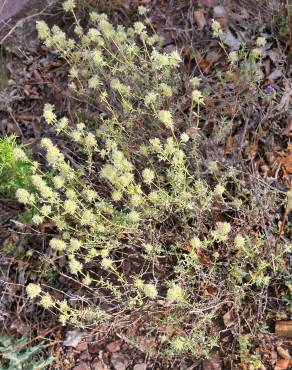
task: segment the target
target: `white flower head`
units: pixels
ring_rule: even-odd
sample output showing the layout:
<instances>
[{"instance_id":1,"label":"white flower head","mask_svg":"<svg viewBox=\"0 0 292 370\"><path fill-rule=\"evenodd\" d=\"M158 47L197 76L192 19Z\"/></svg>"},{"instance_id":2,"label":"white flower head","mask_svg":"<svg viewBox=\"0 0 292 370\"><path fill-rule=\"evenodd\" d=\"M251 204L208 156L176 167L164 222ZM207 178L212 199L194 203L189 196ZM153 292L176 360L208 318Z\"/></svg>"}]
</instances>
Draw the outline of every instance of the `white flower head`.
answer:
<instances>
[{"instance_id":1,"label":"white flower head","mask_svg":"<svg viewBox=\"0 0 292 370\"><path fill-rule=\"evenodd\" d=\"M179 285L175 284L170 288L168 289L167 294L167 300L172 303L175 302L182 302L185 300L184 295L185 295L184 291Z\"/></svg>"},{"instance_id":2,"label":"white flower head","mask_svg":"<svg viewBox=\"0 0 292 370\"><path fill-rule=\"evenodd\" d=\"M228 59L231 64L233 64L237 62L239 58L238 55L239 54L235 51L231 51L228 55Z\"/></svg>"},{"instance_id":3,"label":"white flower head","mask_svg":"<svg viewBox=\"0 0 292 370\"><path fill-rule=\"evenodd\" d=\"M72 12L76 6L75 1L76 0L67 0L61 5L63 5L63 9L67 12Z\"/></svg>"},{"instance_id":4,"label":"white flower head","mask_svg":"<svg viewBox=\"0 0 292 370\"><path fill-rule=\"evenodd\" d=\"M220 38L223 34L222 27L221 29L221 24L216 20L213 19L212 21L212 25L211 25L213 33L213 36L216 37Z\"/></svg>"},{"instance_id":5,"label":"white flower head","mask_svg":"<svg viewBox=\"0 0 292 370\"><path fill-rule=\"evenodd\" d=\"M144 180L146 184L152 184L150 183L154 180L155 176L154 172L151 169L147 168L143 170L142 175Z\"/></svg>"},{"instance_id":6,"label":"white flower head","mask_svg":"<svg viewBox=\"0 0 292 370\"><path fill-rule=\"evenodd\" d=\"M30 193L27 190L19 188L16 192L16 197L19 202L23 204L29 204L30 197Z\"/></svg>"},{"instance_id":7,"label":"white flower head","mask_svg":"<svg viewBox=\"0 0 292 370\"><path fill-rule=\"evenodd\" d=\"M158 117L161 122L168 128L173 129L174 125L171 113L170 112L165 110L162 110L158 112Z\"/></svg>"},{"instance_id":8,"label":"white flower head","mask_svg":"<svg viewBox=\"0 0 292 370\"><path fill-rule=\"evenodd\" d=\"M225 191L226 190L224 186L220 184L217 184L214 189L214 194L217 195L222 195Z\"/></svg>"},{"instance_id":9,"label":"white flower head","mask_svg":"<svg viewBox=\"0 0 292 370\"><path fill-rule=\"evenodd\" d=\"M48 124L52 124L57 122L57 117L55 113L54 112L54 106L50 104L46 103L48 104L45 104L43 112L43 115L45 119Z\"/></svg>"},{"instance_id":10,"label":"white flower head","mask_svg":"<svg viewBox=\"0 0 292 370\"><path fill-rule=\"evenodd\" d=\"M26 288L26 292L29 298L34 298L38 296L41 292L41 288L39 284L29 283Z\"/></svg>"},{"instance_id":11,"label":"white flower head","mask_svg":"<svg viewBox=\"0 0 292 370\"><path fill-rule=\"evenodd\" d=\"M192 99L196 104L200 105L204 105L204 99L202 93L198 90L196 89L192 91Z\"/></svg>"},{"instance_id":12,"label":"white flower head","mask_svg":"<svg viewBox=\"0 0 292 370\"><path fill-rule=\"evenodd\" d=\"M45 21L37 21L36 23L36 27L38 32L38 36L41 41L46 40L50 35L50 30L48 26Z\"/></svg>"},{"instance_id":13,"label":"white flower head","mask_svg":"<svg viewBox=\"0 0 292 370\"><path fill-rule=\"evenodd\" d=\"M261 48L265 46L267 42L265 38L263 37L258 37L256 41L256 43L257 47Z\"/></svg>"},{"instance_id":14,"label":"white flower head","mask_svg":"<svg viewBox=\"0 0 292 370\"><path fill-rule=\"evenodd\" d=\"M51 238L50 244L49 242L51 248L56 249L54 250L62 251L66 249L66 244L63 240L55 238L53 238L52 240Z\"/></svg>"},{"instance_id":15,"label":"white flower head","mask_svg":"<svg viewBox=\"0 0 292 370\"><path fill-rule=\"evenodd\" d=\"M146 7L142 6L138 6L138 14L141 15L145 15L148 11L148 9Z\"/></svg>"},{"instance_id":16,"label":"white flower head","mask_svg":"<svg viewBox=\"0 0 292 370\"><path fill-rule=\"evenodd\" d=\"M24 161L27 160L27 157L25 153L21 148L17 147L13 149L13 155L16 160L20 160Z\"/></svg>"},{"instance_id":17,"label":"white flower head","mask_svg":"<svg viewBox=\"0 0 292 370\"><path fill-rule=\"evenodd\" d=\"M144 293L148 298L155 299L157 297L158 293L156 288L154 284L148 283L150 284L144 284L143 288L144 292Z\"/></svg>"},{"instance_id":18,"label":"white flower head","mask_svg":"<svg viewBox=\"0 0 292 370\"><path fill-rule=\"evenodd\" d=\"M40 303L43 307L47 309L52 307L54 304L54 302L50 294L47 294L43 295L40 301Z\"/></svg>"}]
</instances>

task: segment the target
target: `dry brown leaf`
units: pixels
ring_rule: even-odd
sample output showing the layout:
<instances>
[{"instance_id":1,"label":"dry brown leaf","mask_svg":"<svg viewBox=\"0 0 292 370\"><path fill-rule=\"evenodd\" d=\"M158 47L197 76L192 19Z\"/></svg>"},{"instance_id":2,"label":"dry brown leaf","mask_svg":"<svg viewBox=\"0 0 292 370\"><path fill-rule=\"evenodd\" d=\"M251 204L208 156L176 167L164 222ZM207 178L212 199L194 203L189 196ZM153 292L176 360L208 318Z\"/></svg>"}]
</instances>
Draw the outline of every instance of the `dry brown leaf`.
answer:
<instances>
[{"instance_id":1,"label":"dry brown leaf","mask_svg":"<svg viewBox=\"0 0 292 370\"><path fill-rule=\"evenodd\" d=\"M268 79L270 83L272 83L276 80L282 76L282 71L280 69L276 69L268 75L267 78Z\"/></svg>"},{"instance_id":2,"label":"dry brown leaf","mask_svg":"<svg viewBox=\"0 0 292 370\"><path fill-rule=\"evenodd\" d=\"M212 51L208 52L207 57L206 55L206 59L209 63L213 64L217 62L220 58L221 57L221 53L217 51L213 50L215 51Z\"/></svg>"},{"instance_id":3,"label":"dry brown leaf","mask_svg":"<svg viewBox=\"0 0 292 370\"><path fill-rule=\"evenodd\" d=\"M209 359L204 360L203 363L203 370L221 370L222 368L222 361L220 357L219 352L214 352L214 353L210 355Z\"/></svg>"},{"instance_id":4,"label":"dry brown leaf","mask_svg":"<svg viewBox=\"0 0 292 370\"><path fill-rule=\"evenodd\" d=\"M280 321L276 322L275 327L275 331L276 335L285 337L289 337L292 338L292 320L288 321Z\"/></svg>"},{"instance_id":5,"label":"dry brown leaf","mask_svg":"<svg viewBox=\"0 0 292 370\"><path fill-rule=\"evenodd\" d=\"M195 10L193 14L194 16L195 21L199 28L199 30L203 29L206 24L206 22L205 15L203 9L197 9L199 10Z\"/></svg>"},{"instance_id":6,"label":"dry brown leaf","mask_svg":"<svg viewBox=\"0 0 292 370\"><path fill-rule=\"evenodd\" d=\"M283 359L279 359L278 361L277 359L276 365L274 369L275 370L284 370L289 369L290 361L291 360Z\"/></svg>"},{"instance_id":7,"label":"dry brown leaf","mask_svg":"<svg viewBox=\"0 0 292 370\"><path fill-rule=\"evenodd\" d=\"M292 174L292 155L290 155L286 157L278 156L276 159L278 163L281 163L285 171L288 175L291 174Z\"/></svg>"},{"instance_id":8,"label":"dry brown leaf","mask_svg":"<svg viewBox=\"0 0 292 370\"><path fill-rule=\"evenodd\" d=\"M290 360L291 358L290 354L289 354L288 350L286 350L282 347L281 346L277 346L277 351L280 357L282 357L282 359Z\"/></svg>"},{"instance_id":9,"label":"dry brown leaf","mask_svg":"<svg viewBox=\"0 0 292 370\"><path fill-rule=\"evenodd\" d=\"M292 101L292 86L291 86L287 83L285 87L285 91L282 96L279 104L277 109L280 111L285 110L283 111L288 111L288 109Z\"/></svg>"},{"instance_id":10,"label":"dry brown leaf","mask_svg":"<svg viewBox=\"0 0 292 370\"><path fill-rule=\"evenodd\" d=\"M292 138L292 116L289 116L288 118L287 125L285 130L285 134L290 138Z\"/></svg>"},{"instance_id":11,"label":"dry brown leaf","mask_svg":"<svg viewBox=\"0 0 292 370\"><path fill-rule=\"evenodd\" d=\"M227 311L223 316L223 321L226 328L230 327L233 323L234 321L233 316L231 311Z\"/></svg>"},{"instance_id":12,"label":"dry brown leaf","mask_svg":"<svg viewBox=\"0 0 292 370\"><path fill-rule=\"evenodd\" d=\"M114 369L117 370L126 370L129 364L129 359L127 355L119 352L120 353L114 353L112 354L111 363Z\"/></svg>"},{"instance_id":13,"label":"dry brown leaf","mask_svg":"<svg viewBox=\"0 0 292 370\"><path fill-rule=\"evenodd\" d=\"M198 58L197 61L197 63L199 67L202 71L206 73L210 70L211 64L207 59L203 58Z\"/></svg>"},{"instance_id":14,"label":"dry brown leaf","mask_svg":"<svg viewBox=\"0 0 292 370\"><path fill-rule=\"evenodd\" d=\"M115 341L110 343L106 345L106 347L109 352L114 353L120 351L121 347L121 345L120 341Z\"/></svg>"}]
</instances>

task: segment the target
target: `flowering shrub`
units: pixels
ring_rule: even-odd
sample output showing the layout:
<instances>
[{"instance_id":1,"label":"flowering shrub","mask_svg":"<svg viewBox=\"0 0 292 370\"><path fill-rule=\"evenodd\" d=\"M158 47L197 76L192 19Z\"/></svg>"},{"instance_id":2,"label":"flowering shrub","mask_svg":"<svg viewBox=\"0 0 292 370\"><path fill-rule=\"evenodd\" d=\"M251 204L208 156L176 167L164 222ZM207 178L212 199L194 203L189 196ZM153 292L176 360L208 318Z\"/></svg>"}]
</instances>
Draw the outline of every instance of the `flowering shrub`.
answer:
<instances>
[{"instance_id":1,"label":"flowering shrub","mask_svg":"<svg viewBox=\"0 0 292 370\"><path fill-rule=\"evenodd\" d=\"M228 302L237 311L241 310L251 289L261 289L268 286L273 278L284 269L285 244L279 246L277 256L268 249L266 257L262 257L263 249L268 248L262 232L246 234L247 213L251 199L242 191L243 186L235 169L219 172L217 163L210 164L207 173L199 151L200 137L199 133L200 113L204 107L204 98L198 77L191 79L192 92L189 97L185 96L183 86L184 77L178 68L182 58L177 51L167 54L160 52L158 35L149 35L143 22L136 22L132 28L114 27L104 14L90 13L91 27L87 30L82 29L74 12L74 1L67 0L64 5L65 10L72 12L76 20L76 39L69 38L55 25L51 30L43 21L37 24L39 36L47 46L55 50L70 66L70 90L104 114L96 114L95 122L71 122L65 117L58 117L52 105L46 104L44 108L44 118L47 124L54 125L56 132L68 138L68 146L78 154L70 161L52 140L43 137L41 144L50 172L50 177L43 166L34 164L31 178L33 192L21 187L16 192L18 201L34 209L33 223L37 226L50 219L56 229L56 235L49 240L49 247L55 254L66 259L69 273L96 295L95 303L80 305L64 300L57 300L39 285L31 283L27 286L27 294L45 308L57 311L61 322L82 325L105 320L116 322L139 311L157 332L170 353L190 352L196 356L207 356L209 350L218 344L218 334L214 332L212 322L221 306ZM180 107L188 99L190 111L187 115ZM214 36L221 37L220 27L213 22ZM229 53L230 64L238 61L237 55ZM236 226L231 224L232 218L237 220ZM191 126L193 135L186 134Z\"/></svg>"}]
</instances>

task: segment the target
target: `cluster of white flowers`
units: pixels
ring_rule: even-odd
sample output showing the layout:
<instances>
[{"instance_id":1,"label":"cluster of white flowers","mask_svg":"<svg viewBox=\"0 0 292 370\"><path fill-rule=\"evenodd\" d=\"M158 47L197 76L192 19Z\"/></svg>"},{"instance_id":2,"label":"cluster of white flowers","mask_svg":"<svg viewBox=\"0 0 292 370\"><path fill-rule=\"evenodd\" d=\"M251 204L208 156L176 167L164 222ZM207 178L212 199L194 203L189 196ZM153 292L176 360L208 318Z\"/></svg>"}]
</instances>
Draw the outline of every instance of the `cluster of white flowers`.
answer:
<instances>
[{"instance_id":1,"label":"cluster of white flowers","mask_svg":"<svg viewBox=\"0 0 292 370\"><path fill-rule=\"evenodd\" d=\"M168 289L167 294L167 298L171 303L178 302L176 303L185 302L185 295L184 291L179 285L175 284L170 288Z\"/></svg>"},{"instance_id":2,"label":"cluster of white flowers","mask_svg":"<svg viewBox=\"0 0 292 370\"><path fill-rule=\"evenodd\" d=\"M17 147L13 149L13 155L16 160L27 161L28 159L25 152L21 149L21 148Z\"/></svg>"},{"instance_id":3,"label":"cluster of white flowers","mask_svg":"<svg viewBox=\"0 0 292 370\"><path fill-rule=\"evenodd\" d=\"M196 89L192 91L192 99L195 103L199 105L203 105L204 103L204 99L202 93L198 90Z\"/></svg>"},{"instance_id":4,"label":"cluster of white flowers","mask_svg":"<svg viewBox=\"0 0 292 370\"><path fill-rule=\"evenodd\" d=\"M58 251L63 251L67 248L66 244L63 240L55 238L54 238L50 240L50 244L51 248L52 248Z\"/></svg>"},{"instance_id":5,"label":"cluster of white flowers","mask_svg":"<svg viewBox=\"0 0 292 370\"><path fill-rule=\"evenodd\" d=\"M231 226L230 223L226 222L219 222L216 229L211 232L211 234L214 239L215 240L219 241L224 242L228 240L228 234L229 234L231 230Z\"/></svg>"},{"instance_id":6,"label":"cluster of white flowers","mask_svg":"<svg viewBox=\"0 0 292 370\"><path fill-rule=\"evenodd\" d=\"M217 37L219 38L223 35L223 31L221 27L221 24L216 20L212 20L212 25L211 25L213 33L213 36L217 38Z\"/></svg>"},{"instance_id":7,"label":"cluster of white flowers","mask_svg":"<svg viewBox=\"0 0 292 370\"><path fill-rule=\"evenodd\" d=\"M32 203L36 200L35 199L34 195L29 193L26 189L19 188L16 192L16 197L19 202L26 205L27 204L34 204Z\"/></svg>"},{"instance_id":8,"label":"cluster of white flowers","mask_svg":"<svg viewBox=\"0 0 292 370\"><path fill-rule=\"evenodd\" d=\"M164 54L160 53L156 50L153 50L151 56L152 61L154 68L159 70L167 67L171 67L175 68L178 67L182 60L180 54L176 51L174 51L170 54Z\"/></svg>"},{"instance_id":9,"label":"cluster of white flowers","mask_svg":"<svg viewBox=\"0 0 292 370\"><path fill-rule=\"evenodd\" d=\"M173 120L172 115L169 111L163 110L162 110L158 112L158 117L161 122L168 128L172 130L173 130L174 126L174 124Z\"/></svg>"},{"instance_id":10,"label":"cluster of white flowers","mask_svg":"<svg viewBox=\"0 0 292 370\"><path fill-rule=\"evenodd\" d=\"M143 290L146 297L153 299L157 298L158 294L156 287L154 284L148 283L143 285Z\"/></svg>"},{"instance_id":11,"label":"cluster of white flowers","mask_svg":"<svg viewBox=\"0 0 292 370\"><path fill-rule=\"evenodd\" d=\"M27 294L30 298L34 298L40 295L41 291L42 291L40 285L38 284L30 283L26 286L26 290Z\"/></svg>"}]
</instances>

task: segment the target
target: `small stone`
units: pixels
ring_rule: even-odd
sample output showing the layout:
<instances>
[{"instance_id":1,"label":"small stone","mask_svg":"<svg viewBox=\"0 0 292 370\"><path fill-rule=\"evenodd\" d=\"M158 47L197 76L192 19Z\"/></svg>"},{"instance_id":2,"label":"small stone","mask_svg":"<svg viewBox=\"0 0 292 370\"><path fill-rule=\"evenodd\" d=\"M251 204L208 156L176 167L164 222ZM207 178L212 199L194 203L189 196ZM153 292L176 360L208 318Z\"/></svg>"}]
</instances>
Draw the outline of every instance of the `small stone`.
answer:
<instances>
[{"instance_id":1,"label":"small stone","mask_svg":"<svg viewBox=\"0 0 292 370\"><path fill-rule=\"evenodd\" d=\"M90 343L88 346L88 351L91 353L99 353L99 352L101 349L100 344L98 343Z\"/></svg>"},{"instance_id":2,"label":"small stone","mask_svg":"<svg viewBox=\"0 0 292 370\"><path fill-rule=\"evenodd\" d=\"M79 357L80 359L81 360L86 361L90 361L92 358L90 354L86 351L87 352L82 352Z\"/></svg>"},{"instance_id":3,"label":"small stone","mask_svg":"<svg viewBox=\"0 0 292 370\"><path fill-rule=\"evenodd\" d=\"M46 13L45 21L52 17L49 10L53 10L52 6L58 2L58 0L0 0L0 43L5 45L5 47L18 55L22 56L21 49L29 47L34 48L40 43L36 35L35 26L36 18L36 14L41 14L46 10L45 15Z\"/></svg>"},{"instance_id":4,"label":"small stone","mask_svg":"<svg viewBox=\"0 0 292 370\"><path fill-rule=\"evenodd\" d=\"M146 363L142 363L140 364L136 364L133 368L133 370L145 370L147 369L147 365Z\"/></svg>"},{"instance_id":5,"label":"small stone","mask_svg":"<svg viewBox=\"0 0 292 370\"><path fill-rule=\"evenodd\" d=\"M223 17L227 17L227 12L225 8L223 6L219 5L214 7L213 12L214 18Z\"/></svg>"},{"instance_id":6,"label":"small stone","mask_svg":"<svg viewBox=\"0 0 292 370\"><path fill-rule=\"evenodd\" d=\"M113 366L115 370L126 370L129 364L129 360L128 356L125 355L121 353L113 353L111 360L112 366Z\"/></svg>"},{"instance_id":7,"label":"small stone","mask_svg":"<svg viewBox=\"0 0 292 370\"><path fill-rule=\"evenodd\" d=\"M76 350L80 352L86 351L88 347L88 346L87 342L81 342L76 346Z\"/></svg>"},{"instance_id":8,"label":"small stone","mask_svg":"<svg viewBox=\"0 0 292 370\"><path fill-rule=\"evenodd\" d=\"M220 24L223 29L226 29L229 23L228 19L228 15L226 10L223 6L219 5L217 6L215 6L213 10L213 15L214 19L216 19Z\"/></svg>"},{"instance_id":9,"label":"small stone","mask_svg":"<svg viewBox=\"0 0 292 370\"><path fill-rule=\"evenodd\" d=\"M104 362L98 360L94 360L91 365L91 369L94 370L109 370L109 369L104 363Z\"/></svg>"},{"instance_id":10,"label":"small stone","mask_svg":"<svg viewBox=\"0 0 292 370\"><path fill-rule=\"evenodd\" d=\"M203 370L222 370L222 361L220 357L219 352L215 352L211 354L209 359L207 359L203 360Z\"/></svg>"},{"instance_id":11,"label":"small stone","mask_svg":"<svg viewBox=\"0 0 292 370\"><path fill-rule=\"evenodd\" d=\"M106 345L106 347L108 351L112 353L119 352L121 347L121 345L119 341L115 341L110 343Z\"/></svg>"},{"instance_id":12,"label":"small stone","mask_svg":"<svg viewBox=\"0 0 292 370\"><path fill-rule=\"evenodd\" d=\"M72 347L76 348L77 346L80 342L82 338L82 332L81 332L78 330L71 330L73 331L69 331L66 333L66 337L63 343L64 346Z\"/></svg>"},{"instance_id":13,"label":"small stone","mask_svg":"<svg viewBox=\"0 0 292 370\"><path fill-rule=\"evenodd\" d=\"M80 363L71 370L91 370L90 368L86 363L82 362Z\"/></svg>"},{"instance_id":14,"label":"small stone","mask_svg":"<svg viewBox=\"0 0 292 370\"><path fill-rule=\"evenodd\" d=\"M192 139L196 138L197 137L199 133L197 128L195 127L189 127L186 131L187 135Z\"/></svg>"},{"instance_id":15,"label":"small stone","mask_svg":"<svg viewBox=\"0 0 292 370\"><path fill-rule=\"evenodd\" d=\"M278 79L282 76L282 71L280 69L276 69L268 75L267 78L270 82L272 82Z\"/></svg>"}]
</instances>

